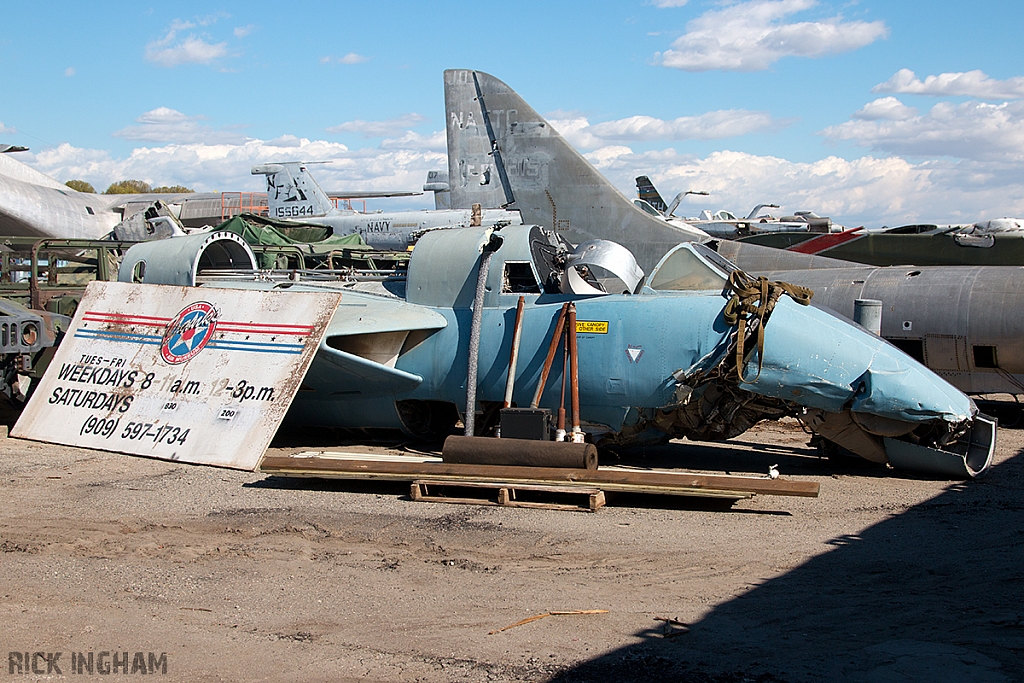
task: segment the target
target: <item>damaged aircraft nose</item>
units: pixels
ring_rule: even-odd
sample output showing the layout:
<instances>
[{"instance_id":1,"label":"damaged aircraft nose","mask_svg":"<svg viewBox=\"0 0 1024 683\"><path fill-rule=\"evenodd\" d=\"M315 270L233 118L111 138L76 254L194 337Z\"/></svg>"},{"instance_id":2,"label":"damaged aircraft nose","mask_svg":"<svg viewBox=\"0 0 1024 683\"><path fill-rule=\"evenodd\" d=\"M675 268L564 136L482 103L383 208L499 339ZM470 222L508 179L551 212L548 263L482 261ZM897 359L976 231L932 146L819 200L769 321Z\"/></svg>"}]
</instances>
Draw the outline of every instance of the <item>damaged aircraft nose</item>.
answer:
<instances>
[{"instance_id":1,"label":"damaged aircraft nose","mask_svg":"<svg viewBox=\"0 0 1024 683\"><path fill-rule=\"evenodd\" d=\"M989 468L995 440L995 422L979 414L972 400L913 359L881 339L822 310L802 305L783 297L772 312L772 323L764 327L763 358L759 361L755 352L747 363L744 376L757 379L739 384L747 391L798 403L804 408L800 417L815 433L857 455L876 462L887 462L897 468L960 478L980 477Z\"/></svg>"},{"instance_id":2,"label":"damaged aircraft nose","mask_svg":"<svg viewBox=\"0 0 1024 683\"><path fill-rule=\"evenodd\" d=\"M972 478L982 475L990 466L996 431L995 422L981 415L969 398L921 364L882 339L824 309L809 306L813 292L797 286L750 277L724 260L714 262L701 246L683 245L665 257L651 277L652 289L673 291L710 284L694 274L717 269L728 300L720 319L734 330L690 367L673 374L677 383L673 404L654 412L644 424L670 435L701 439L726 439L739 434L759 420L794 414L831 449L840 448L871 461L890 464L895 468L957 478Z\"/></svg>"}]
</instances>

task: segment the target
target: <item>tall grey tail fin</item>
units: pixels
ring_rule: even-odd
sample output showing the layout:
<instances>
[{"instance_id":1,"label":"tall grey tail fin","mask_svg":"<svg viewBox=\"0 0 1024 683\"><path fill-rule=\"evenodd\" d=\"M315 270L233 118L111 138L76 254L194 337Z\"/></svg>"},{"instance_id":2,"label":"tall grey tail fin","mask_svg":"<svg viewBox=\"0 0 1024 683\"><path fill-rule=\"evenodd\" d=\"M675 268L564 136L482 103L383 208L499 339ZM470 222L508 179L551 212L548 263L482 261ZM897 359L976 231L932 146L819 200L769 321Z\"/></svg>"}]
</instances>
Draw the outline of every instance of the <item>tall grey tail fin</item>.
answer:
<instances>
[{"instance_id":1,"label":"tall grey tail fin","mask_svg":"<svg viewBox=\"0 0 1024 683\"><path fill-rule=\"evenodd\" d=\"M270 217L275 218L301 219L305 217L322 216L330 212L335 207L327 195L309 173L305 162L283 162L256 166L251 169L252 175L267 175L268 208Z\"/></svg>"},{"instance_id":2,"label":"tall grey tail fin","mask_svg":"<svg viewBox=\"0 0 1024 683\"><path fill-rule=\"evenodd\" d=\"M630 248L642 268L648 271L672 247L682 242L705 238L707 234L684 224L675 224L640 210L606 179L511 88L493 76L479 71L451 70L445 72L446 116L448 123L450 169L479 162L485 156L498 175L500 184L526 223L534 223L553 228L575 243L596 239L609 239ZM487 134L489 147L485 150L478 137ZM455 176L452 180L453 194L461 179Z\"/></svg>"},{"instance_id":3,"label":"tall grey tail fin","mask_svg":"<svg viewBox=\"0 0 1024 683\"><path fill-rule=\"evenodd\" d=\"M648 176L644 175L635 177L639 198L647 202L654 208L663 214L665 214L668 207Z\"/></svg>"},{"instance_id":4,"label":"tall grey tail fin","mask_svg":"<svg viewBox=\"0 0 1024 683\"><path fill-rule=\"evenodd\" d=\"M448 180L450 188L450 208L467 209L477 202L484 208L501 208L514 209L514 200L500 157L496 157L493 142L494 135L488 132L492 125L479 97L474 72L465 70L445 70L444 85L448 163Z\"/></svg>"}]
</instances>

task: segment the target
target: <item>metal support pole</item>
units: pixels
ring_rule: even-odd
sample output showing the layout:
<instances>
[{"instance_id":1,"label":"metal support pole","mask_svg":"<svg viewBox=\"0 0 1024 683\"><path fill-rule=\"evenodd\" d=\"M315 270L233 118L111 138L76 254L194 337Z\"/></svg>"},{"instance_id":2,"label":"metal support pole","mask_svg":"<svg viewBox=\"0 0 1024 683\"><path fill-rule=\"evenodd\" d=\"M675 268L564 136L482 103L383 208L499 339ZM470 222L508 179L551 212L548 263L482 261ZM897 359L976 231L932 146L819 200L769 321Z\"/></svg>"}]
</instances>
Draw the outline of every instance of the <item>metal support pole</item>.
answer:
<instances>
[{"instance_id":1,"label":"metal support pole","mask_svg":"<svg viewBox=\"0 0 1024 683\"><path fill-rule=\"evenodd\" d=\"M525 297L520 295L517 305L511 347L508 373L503 404L504 409L510 407L513 393L521 337L522 325L525 301Z\"/></svg>"},{"instance_id":2,"label":"metal support pole","mask_svg":"<svg viewBox=\"0 0 1024 683\"><path fill-rule=\"evenodd\" d=\"M565 303L560 311L544 363L539 381L532 401L530 407L537 408L547 380L557 348L564 330L566 317L570 303Z\"/></svg>"},{"instance_id":3,"label":"metal support pole","mask_svg":"<svg viewBox=\"0 0 1024 683\"><path fill-rule=\"evenodd\" d=\"M576 325L576 306L572 302L569 307L567 336L568 340L570 373L571 401L572 418L571 439L575 442L582 441L582 431L580 427L579 384L577 338Z\"/></svg>"},{"instance_id":4,"label":"metal support pole","mask_svg":"<svg viewBox=\"0 0 1024 683\"><path fill-rule=\"evenodd\" d=\"M566 420L565 400L566 396L566 386L568 374L568 340L566 337L563 353L563 362L561 388L561 392L557 414L555 438L555 442L561 442L566 440L565 420Z\"/></svg>"}]
</instances>

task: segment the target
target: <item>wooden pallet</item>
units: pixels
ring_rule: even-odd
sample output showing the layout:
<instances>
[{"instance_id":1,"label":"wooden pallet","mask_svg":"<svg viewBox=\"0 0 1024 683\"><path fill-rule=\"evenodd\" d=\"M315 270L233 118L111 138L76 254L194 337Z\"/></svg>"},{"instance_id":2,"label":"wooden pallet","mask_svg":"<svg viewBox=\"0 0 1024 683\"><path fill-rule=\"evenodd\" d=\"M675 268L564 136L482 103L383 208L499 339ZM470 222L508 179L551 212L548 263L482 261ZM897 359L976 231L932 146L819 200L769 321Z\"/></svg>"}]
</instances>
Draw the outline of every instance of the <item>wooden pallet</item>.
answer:
<instances>
[{"instance_id":1,"label":"wooden pallet","mask_svg":"<svg viewBox=\"0 0 1024 683\"><path fill-rule=\"evenodd\" d=\"M605 496L603 490L576 486L558 486L507 482L414 480L409 493L414 501L420 501L530 508L594 512L605 505ZM568 500L577 502L555 502Z\"/></svg>"}]
</instances>

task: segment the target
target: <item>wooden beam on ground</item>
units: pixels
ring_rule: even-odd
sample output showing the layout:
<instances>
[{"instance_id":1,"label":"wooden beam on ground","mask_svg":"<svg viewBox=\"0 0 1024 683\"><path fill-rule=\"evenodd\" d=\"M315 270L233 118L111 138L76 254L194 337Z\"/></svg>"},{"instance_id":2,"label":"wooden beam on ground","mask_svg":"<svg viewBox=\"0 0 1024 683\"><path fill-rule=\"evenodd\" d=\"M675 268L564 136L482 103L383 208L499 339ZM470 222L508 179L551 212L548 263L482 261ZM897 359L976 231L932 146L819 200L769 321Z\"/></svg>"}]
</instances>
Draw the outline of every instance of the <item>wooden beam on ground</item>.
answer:
<instances>
[{"instance_id":1,"label":"wooden beam on ground","mask_svg":"<svg viewBox=\"0 0 1024 683\"><path fill-rule=\"evenodd\" d=\"M596 488L606 491L657 493L676 495L708 496L739 499L755 494L810 497L818 497L820 485L816 482L729 475L711 475L661 470L657 471L642 471L602 468L596 470L422 462L376 462L333 458L305 457L299 458L270 456L263 459L260 469L264 473L282 476L403 481L412 481L418 479L560 485Z\"/></svg>"}]
</instances>

